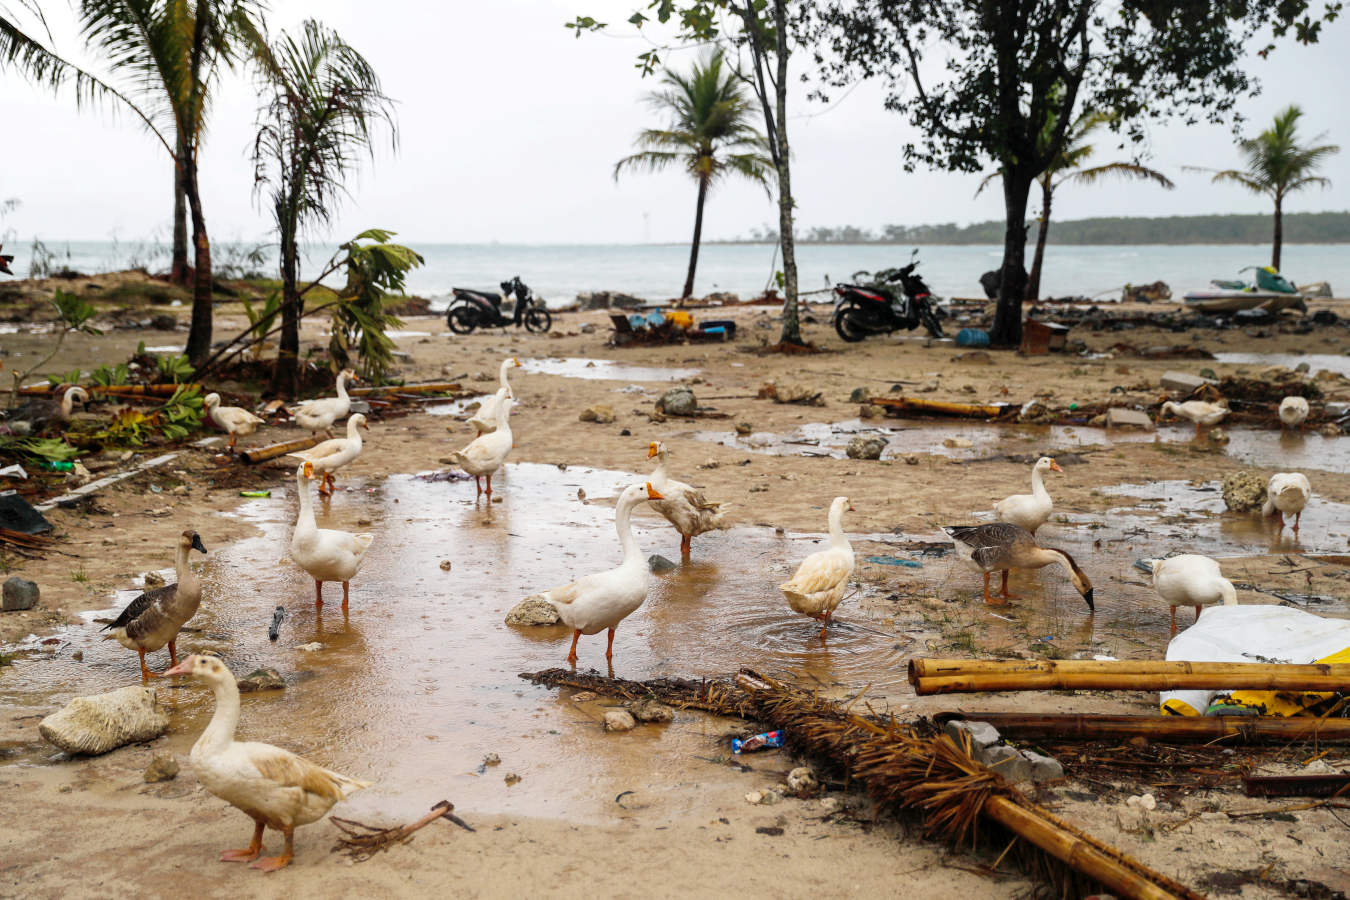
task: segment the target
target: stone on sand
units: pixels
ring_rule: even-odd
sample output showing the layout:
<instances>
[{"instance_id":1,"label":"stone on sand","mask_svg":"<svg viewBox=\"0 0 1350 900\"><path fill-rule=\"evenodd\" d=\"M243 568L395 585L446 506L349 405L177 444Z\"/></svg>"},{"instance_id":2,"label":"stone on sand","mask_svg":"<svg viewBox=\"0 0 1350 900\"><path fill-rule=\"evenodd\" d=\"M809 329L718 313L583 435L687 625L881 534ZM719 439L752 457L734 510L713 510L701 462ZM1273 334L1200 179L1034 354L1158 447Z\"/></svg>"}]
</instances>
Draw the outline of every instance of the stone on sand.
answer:
<instances>
[{"instance_id":1,"label":"stone on sand","mask_svg":"<svg viewBox=\"0 0 1350 900\"><path fill-rule=\"evenodd\" d=\"M1237 512L1250 512L1259 510L1265 501L1267 486L1267 481L1262 475L1252 472L1233 472L1223 478L1222 485L1222 497L1228 509Z\"/></svg>"},{"instance_id":2,"label":"stone on sand","mask_svg":"<svg viewBox=\"0 0 1350 900\"><path fill-rule=\"evenodd\" d=\"M697 415L699 407L697 400L691 388L682 385L667 390L656 402L655 407L658 412L667 415L691 417Z\"/></svg>"},{"instance_id":3,"label":"stone on sand","mask_svg":"<svg viewBox=\"0 0 1350 900\"><path fill-rule=\"evenodd\" d=\"M607 424L615 422L615 413L612 407L604 404L597 404L584 409L579 415L579 420L583 422L594 422L598 424Z\"/></svg>"},{"instance_id":4,"label":"stone on sand","mask_svg":"<svg viewBox=\"0 0 1350 900\"><path fill-rule=\"evenodd\" d=\"M259 668L238 681L238 688L241 693L271 690L285 690L285 682L277 670L270 668Z\"/></svg>"},{"instance_id":5,"label":"stone on sand","mask_svg":"<svg viewBox=\"0 0 1350 900\"><path fill-rule=\"evenodd\" d=\"M539 597L529 597L516 604L507 614L505 618L505 624L527 626L556 624L560 619L557 609L551 604Z\"/></svg>"},{"instance_id":6,"label":"stone on sand","mask_svg":"<svg viewBox=\"0 0 1350 900\"><path fill-rule=\"evenodd\" d=\"M629 702L627 708L636 720L643 722L672 722L674 717L674 709L651 698L644 698Z\"/></svg>"},{"instance_id":7,"label":"stone on sand","mask_svg":"<svg viewBox=\"0 0 1350 900\"><path fill-rule=\"evenodd\" d=\"M172 780L177 776L180 770L179 764L174 756L168 753L156 753L142 776L145 783L154 783Z\"/></svg>"},{"instance_id":8,"label":"stone on sand","mask_svg":"<svg viewBox=\"0 0 1350 900\"><path fill-rule=\"evenodd\" d=\"M29 610L36 606L40 596L39 588L35 582L18 576L12 576L4 582L2 590L2 602L0 606L4 612Z\"/></svg>"},{"instance_id":9,"label":"stone on sand","mask_svg":"<svg viewBox=\"0 0 1350 900\"><path fill-rule=\"evenodd\" d=\"M628 710L620 708L606 710L603 717L603 729L607 732L624 732L632 730L636 725L636 719Z\"/></svg>"},{"instance_id":10,"label":"stone on sand","mask_svg":"<svg viewBox=\"0 0 1350 900\"><path fill-rule=\"evenodd\" d=\"M136 685L131 685L112 692L73 699L65 707L43 719L39 724L39 732L44 739L61 749L72 754L99 755L129 743L148 741L164 733L168 728L170 719L167 713L159 706L155 689Z\"/></svg>"},{"instance_id":11,"label":"stone on sand","mask_svg":"<svg viewBox=\"0 0 1350 900\"><path fill-rule=\"evenodd\" d=\"M846 448L846 454L849 458L875 460L880 458L887 444L886 438L875 435L857 435L851 439Z\"/></svg>"}]
</instances>

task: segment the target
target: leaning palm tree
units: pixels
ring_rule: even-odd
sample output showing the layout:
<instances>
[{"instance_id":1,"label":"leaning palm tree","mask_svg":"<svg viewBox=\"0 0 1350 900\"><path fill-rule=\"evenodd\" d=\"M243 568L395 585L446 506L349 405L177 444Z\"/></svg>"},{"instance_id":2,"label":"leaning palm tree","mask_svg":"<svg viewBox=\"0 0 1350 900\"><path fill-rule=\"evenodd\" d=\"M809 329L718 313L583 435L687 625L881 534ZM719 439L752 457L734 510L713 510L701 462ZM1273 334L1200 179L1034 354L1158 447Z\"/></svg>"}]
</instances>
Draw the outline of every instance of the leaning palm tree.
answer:
<instances>
[{"instance_id":1,"label":"leaning palm tree","mask_svg":"<svg viewBox=\"0 0 1350 900\"><path fill-rule=\"evenodd\" d=\"M379 78L366 59L336 33L316 21L307 20L299 37L281 34L265 53L262 66L263 94L254 149L256 190L266 193L279 238L282 285L282 329L271 391L293 397L297 387L300 320L304 312L304 293L299 286L299 235L307 228L329 224L345 191L345 183L366 153L373 156L376 126L388 125L392 145L397 146L397 128L391 99L384 93Z\"/></svg>"},{"instance_id":2,"label":"leaning palm tree","mask_svg":"<svg viewBox=\"0 0 1350 900\"><path fill-rule=\"evenodd\" d=\"M1088 185L1112 177L1151 181L1170 190L1176 186L1167 176L1149 167L1133 162L1115 162L1083 168L1096 149L1088 140L1094 132L1113 121L1111 115L1099 112L1082 112L1069 126L1063 151L1036 180L1041 189L1042 206L1038 221L1037 240L1025 293L1026 299L1038 299L1045 250L1050 224L1053 196L1057 189L1067 183ZM1047 141L1053 133L1055 125L1051 120L1043 132ZM981 181L980 190L996 177L996 173Z\"/></svg>"},{"instance_id":3,"label":"leaning palm tree","mask_svg":"<svg viewBox=\"0 0 1350 900\"><path fill-rule=\"evenodd\" d=\"M1291 105L1275 116L1273 126L1253 138L1240 140L1237 146L1247 165L1245 170L1224 170L1215 172L1212 181L1217 182L1235 182L1256 193L1270 196L1274 204L1272 267L1278 271L1280 267L1283 238L1282 220L1284 199L1291 193L1313 185L1328 187L1331 183L1329 179L1313 174L1327 158L1340 151L1337 145L1303 146L1296 129L1303 112L1297 105ZM1320 141L1324 134L1311 139Z\"/></svg>"},{"instance_id":4,"label":"leaning palm tree","mask_svg":"<svg viewBox=\"0 0 1350 900\"><path fill-rule=\"evenodd\" d=\"M668 128L642 130L635 142L641 150L619 161L614 169L615 180L627 169L658 171L679 163L699 185L689 267L681 299L692 297L701 238L705 202L711 185L727 175L740 175L769 188L774 165L767 152L765 140L749 121L755 110L740 81L726 64L720 51L712 52L694 65L688 76L666 69L662 79L665 89L649 94L648 102L655 110L671 115Z\"/></svg>"}]
</instances>

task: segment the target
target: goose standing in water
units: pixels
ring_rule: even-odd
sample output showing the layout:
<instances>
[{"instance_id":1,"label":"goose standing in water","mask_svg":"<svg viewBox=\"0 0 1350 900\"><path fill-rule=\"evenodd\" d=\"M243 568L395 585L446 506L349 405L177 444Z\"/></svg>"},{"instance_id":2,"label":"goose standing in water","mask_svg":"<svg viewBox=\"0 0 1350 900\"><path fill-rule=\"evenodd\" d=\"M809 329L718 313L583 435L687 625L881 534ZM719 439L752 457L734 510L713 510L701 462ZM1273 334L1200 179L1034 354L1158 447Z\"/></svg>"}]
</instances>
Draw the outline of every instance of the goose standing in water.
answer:
<instances>
[{"instance_id":1,"label":"goose standing in water","mask_svg":"<svg viewBox=\"0 0 1350 900\"><path fill-rule=\"evenodd\" d=\"M954 540L960 557L970 562L982 571L984 576L984 599L987 604L998 605L1014 598L1007 592L1009 569L1037 569L1056 563L1062 564L1069 573L1071 581L1091 610L1095 609L1092 583L1068 553L1059 549L1039 547L1031 533L1019 526L1007 523L991 523L977 526L949 526L942 529ZM994 571L1001 571L1002 579L1001 599L994 599L989 592L990 575Z\"/></svg>"},{"instance_id":2,"label":"goose standing in water","mask_svg":"<svg viewBox=\"0 0 1350 900\"><path fill-rule=\"evenodd\" d=\"M1281 402L1278 409L1278 415L1283 427L1299 427L1301 431L1303 424L1309 415L1310 409L1308 401L1300 396L1286 396Z\"/></svg>"},{"instance_id":3,"label":"goose standing in water","mask_svg":"<svg viewBox=\"0 0 1350 900\"><path fill-rule=\"evenodd\" d=\"M336 376L335 387L337 396L333 398L321 398L303 401L291 410L293 417L299 426L314 433L324 431L329 439L333 437L332 427L336 421L349 415L351 402L346 389L347 381L361 381L352 369L344 369Z\"/></svg>"},{"instance_id":4,"label":"goose standing in water","mask_svg":"<svg viewBox=\"0 0 1350 900\"><path fill-rule=\"evenodd\" d=\"M146 591L131 601L116 619L101 630L112 632L108 636L127 648L138 652L143 680L160 676L147 669L145 653L159 650L167 644L172 664L176 664L176 638L182 628L198 611L202 594L200 580L189 563L189 552L194 549L206 555L207 551L196 531L184 530L176 544L175 560L176 582Z\"/></svg>"},{"instance_id":5,"label":"goose standing in water","mask_svg":"<svg viewBox=\"0 0 1350 900\"><path fill-rule=\"evenodd\" d=\"M363 428L370 431L365 415L358 413L348 419L346 437L327 440L307 450L286 454L312 464L314 470L322 475L319 489L320 496L329 496L335 487L335 480L332 473L338 469L355 460L363 451L363 443L358 429Z\"/></svg>"},{"instance_id":6,"label":"goose standing in water","mask_svg":"<svg viewBox=\"0 0 1350 900\"><path fill-rule=\"evenodd\" d=\"M485 433L490 433L496 429L499 409L502 402L508 399L515 400L512 389L507 380L508 368L521 367L517 357L511 357L501 363L499 374L500 387L495 393L483 398L477 411L468 421L477 431L479 436Z\"/></svg>"},{"instance_id":7,"label":"goose standing in water","mask_svg":"<svg viewBox=\"0 0 1350 900\"><path fill-rule=\"evenodd\" d=\"M1267 496L1262 509L1262 517L1276 516L1281 531L1285 524L1285 515L1294 514L1293 532L1297 534L1302 513L1311 497L1310 481L1301 473L1277 473L1271 477L1267 490Z\"/></svg>"},{"instance_id":8,"label":"goose standing in water","mask_svg":"<svg viewBox=\"0 0 1350 900\"><path fill-rule=\"evenodd\" d=\"M658 461L656 469L652 472L651 482L664 499L652 501L651 506L677 529L681 536L681 554L684 561L690 558L692 537L725 527L723 521L724 511L722 503L707 500L701 492L689 485L670 478L667 471L667 462L672 452L660 442L651 442L649 446L648 459L655 457Z\"/></svg>"},{"instance_id":9,"label":"goose standing in water","mask_svg":"<svg viewBox=\"0 0 1350 900\"><path fill-rule=\"evenodd\" d=\"M1043 473L1051 471L1063 473L1063 470L1052 457L1040 457L1033 466L1031 479L1033 491L1029 494L1012 495L994 504L994 510L999 521L1017 525L1034 534L1038 528L1047 521L1053 510L1053 501L1043 483Z\"/></svg>"},{"instance_id":10,"label":"goose standing in water","mask_svg":"<svg viewBox=\"0 0 1350 900\"><path fill-rule=\"evenodd\" d=\"M779 585L791 608L822 623L820 638L824 640L833 613L841 602L855 567L854 553L842 529L843 512L854 510L850 500L843 496L834 498L829 511L828 518L830 547L807 556L799 566L792 579Z\"/></svg>"},{"instance_id":11,"label":"goose standing in water","mask_svg":"<svg viewBox=\"0 0 1350 900\"><path fill-rule=\"evenodd\" d=\"M1193 606L1198 620L1203 607L1214 605L1237 605L1236 591L1232 583L1221 575L1219 563L1212 559L1198 554L1184 554L1166 558L1146 560L1151 569L1153 588L1170 608L1171 618L1171 634L1177 634L1176 613L1178 606Z\"/></svg>"},{"instance_id":12,"label":"goose standing in water","mask_svg":"<svg viewBox=\"0 0 1350 900\"><path fill-rule=\"evenodd\" d=\"M1158 416L1158 424L1169 414L1192 421L1196 427L1196 437L1200 436L1202 428L1215 425L1228 415L1229 411L1225 401L1218 403L1196 400L1179 403L1168 401L1162 404Z\"/></svg>"},{"instance_id":13,"label":"goose standing in water","mask_svg":"<svg viewBox=\"0 0 1350 900\"><path fill-rule=\"evenodd\" d=\"M497 406L497 426L493 431L479 436L461 450L451 451L447 456L447 460L454 463L476 478L476 497L484 493L482 478L486 476L486 493L490 502L492 495L491 477L502 467L515 442L509 424L509 414L518 401L507 398Z\"/></svg>"},{"instance_id":14,"label":"goose standing in water","mask_svg":"<svg viewBox=\"0 0 1350 900\"><path fill-rule=\"evenodd\" d=\"M307 482L313 475L313 465L307 462L297 467L296 482L299 511L291 542L291 558L314 579L316 587L316 609L323 606L322 582L341 582L343 586L342 608L345 613L348 609L350 580L357 574L374 539L373 535L368 533L354 534L339 530L318 528L313 510L312 500Z\"/></svg>"}]
</instances>

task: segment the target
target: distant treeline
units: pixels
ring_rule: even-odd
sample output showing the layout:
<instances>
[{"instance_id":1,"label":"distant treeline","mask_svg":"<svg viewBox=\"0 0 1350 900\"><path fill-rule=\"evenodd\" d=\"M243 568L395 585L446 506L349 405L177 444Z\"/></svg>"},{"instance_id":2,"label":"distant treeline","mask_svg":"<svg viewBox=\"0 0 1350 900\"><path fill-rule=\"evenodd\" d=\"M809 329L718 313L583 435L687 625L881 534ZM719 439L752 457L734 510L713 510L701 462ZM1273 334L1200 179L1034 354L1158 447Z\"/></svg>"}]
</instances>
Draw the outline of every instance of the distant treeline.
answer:
<instances>
[{"instance_id":1,"label":"distant treeline","mask_svg":"<svg viewBox=\"0 0 1350 900\"><path fill-rule=\"evenodd\" d=\"M1271 241L1273 224L1272 215L1239 215L1232 214L1146 218L1116 217L1052 221L1048 243L1064 245L1216 244L1263 244ZM878 232L851 226L809 228L798 234L797 243L956 245L979 244L1002 245L1005 225L997 220L962 226L953 223L915 226L887 225ZM1284 217L1284 242L1289 243L1350 243L1350 212L1287 213ZM777 231L768 227L754 230L747 238L723 243L776 243ZM1036 240L1037 223L1031 222L1028 242Z\"/></svg>"}]
</instances>

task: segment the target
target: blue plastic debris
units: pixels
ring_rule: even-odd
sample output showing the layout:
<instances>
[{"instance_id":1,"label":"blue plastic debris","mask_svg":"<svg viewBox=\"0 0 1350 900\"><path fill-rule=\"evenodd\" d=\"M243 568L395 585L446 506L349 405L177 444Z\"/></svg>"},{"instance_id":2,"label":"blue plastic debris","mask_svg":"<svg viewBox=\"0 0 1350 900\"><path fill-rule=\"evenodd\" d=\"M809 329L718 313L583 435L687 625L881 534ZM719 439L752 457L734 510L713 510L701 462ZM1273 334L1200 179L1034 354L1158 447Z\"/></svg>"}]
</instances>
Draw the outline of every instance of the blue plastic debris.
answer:
<instances>
[{"instance_id":1,"label":"blue plastic debris","mask_svg":"<svg viewBox=\"0 0 1350 900\"><path fill-rule=\"evenodd\" d=\"M872 556L864 558L869 562L885 565L900 566L911 568L922 568L922 563L917 561L903 559L892 556Z\"/></svg>"}]
</instances>

